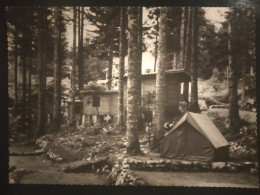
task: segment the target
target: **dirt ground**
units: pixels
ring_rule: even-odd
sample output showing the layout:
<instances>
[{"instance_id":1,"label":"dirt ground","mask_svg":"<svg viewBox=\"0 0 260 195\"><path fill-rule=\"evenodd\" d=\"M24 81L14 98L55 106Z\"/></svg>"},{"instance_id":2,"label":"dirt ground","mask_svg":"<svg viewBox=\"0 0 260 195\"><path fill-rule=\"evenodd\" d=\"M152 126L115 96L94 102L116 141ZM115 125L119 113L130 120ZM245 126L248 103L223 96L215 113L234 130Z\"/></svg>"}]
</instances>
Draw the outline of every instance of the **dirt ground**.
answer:
<instances>
[{"instance_id":1,"label":"dirt ground","mask_svg":"<svg viewBox=\"0 0 260 195\"><path fill-rule=\"evenodd\" d=\"M10 172L9 178L10 182L25 184L67 184L90 185L107 185L106 175L102 174L86 173L65 173L60 171L60 167L64 164L62 162L54 163L42 156L9 156L9 167L15 167L16 172ZM141 177L148 185L157 186L193 186L216 187L234 187L259 188L259 180L257 175L253 175L249 173L227 173L205 172L197 173L199 172L159 172L155 171L151 172L143 171L134 171L134 175ZM35 147L33 146L24 146L14 145L9 148L10 152L15 152L17 153L34 151ZM150 153L149 158L158 159L158 154L154 153ZM139 159L144 159L149 157L139 156L135 158Z\"/></svg>"},{"instance_id":2,"label":"dirt ground","mask_svg":"<svg viewBox=\"0 0 260 195\"><path fill-rule=\"evenodd\" d=\"M9 156L9 167L15 167L16 172L9 172L9 183L32 184L61 184L94 185L106 185L107 183L105 175L89 173L65 173L60 171L60 166L61 168L62 163L54 163L42 156ZM30 152L35 147L31 146L11 146L8 151L17 153L22 152Z\"/></svg>"},{"instance_id":3,"label":"dirt ground","mask_svg":"<svg viewBox=\"0 0 260 195\"><path fill-rule=\"evenodd\" d=\"M259 188L259 180L257 175L253 175L249 173L225 173L207 172L203 173L193 172L153 172L139 171L135 171L135 175L140 177L146 182L150 185L155 186L189 186L212 187L232 187L255 188Z\"/></svg>"},{"instance_id":4,"label":"dirt ground","mask_svg":"<svg viewBox=\"0 0 260 195\"><path fill-rule=\"evenodd\" d=\"M83 159L94 159L105 155L114 161L120 157L125 157L127 140L125 132L120 131L114 127L101 127L97 126L83 129L74 130L66 129L56 134L52 134L44 136L41 143L48 142L45 149L48 151L51 150L51 153L59 155L64 161L59 161L49 160L44 156L39 155L31 156L9 156L9 163L10 170L9 179L10 183L33 184L67 184L90 185L107 185L108 181L105 173L70 173L62 172L61 167L65 164ZM135 174L143 179L148 185L163 186L180 186L235 187L242 187L255 188L259 187L259 181L258 176L248 173L237 173L203 172L155 172L135 171ZM159 154L152 152L148 153L149 149L146 134L140 135L140 146L144 154L134 157L141 160L160 159ZM16 141L11 143L9 149L10 153L23 153L32 152L39 148L33 145L23 144Z\"/></svg>"}]
</instances>

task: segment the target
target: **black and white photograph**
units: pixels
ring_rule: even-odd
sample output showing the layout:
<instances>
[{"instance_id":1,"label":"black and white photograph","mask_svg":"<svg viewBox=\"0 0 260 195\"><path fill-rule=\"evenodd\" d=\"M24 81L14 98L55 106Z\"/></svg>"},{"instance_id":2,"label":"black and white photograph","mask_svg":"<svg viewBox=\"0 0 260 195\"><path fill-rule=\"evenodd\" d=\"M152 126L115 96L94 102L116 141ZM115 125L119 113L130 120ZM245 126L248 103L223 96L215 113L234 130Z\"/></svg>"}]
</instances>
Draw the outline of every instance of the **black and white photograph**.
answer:
<instances>
[{"instance_id":1,"label":"black and white photograph","mask_svg":"<svg viewBox=\"0 0 260 195\"><path fill-rule=\"evenodd\" d=\"M256 11L254 7L249 7L139 6L6 6L8 76L8 100L9 184L45 184L119 186L159 186L259 188L256 77L256 55L255 51L256 35Z\"/></svg>"}]
</instances>

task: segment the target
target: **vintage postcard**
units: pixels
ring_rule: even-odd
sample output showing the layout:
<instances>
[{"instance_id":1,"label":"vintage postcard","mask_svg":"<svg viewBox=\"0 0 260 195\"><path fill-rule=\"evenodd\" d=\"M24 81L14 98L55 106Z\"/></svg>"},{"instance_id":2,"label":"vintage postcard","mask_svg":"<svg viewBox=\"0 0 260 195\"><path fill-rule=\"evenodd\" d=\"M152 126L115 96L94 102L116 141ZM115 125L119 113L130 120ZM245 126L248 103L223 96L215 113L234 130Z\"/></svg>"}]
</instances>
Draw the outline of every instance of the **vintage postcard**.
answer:
<instances>
[{"instance_id":1,"label":"vintage postcard","mask_svg":"<svg viewBox=\"0 0 260 195\"><path fill-rule=\"evenodd\" d=\"M255 18L256 12L255 7L213 7L133 6L129 7L75 6L6 6L6 14L8 61L9 159L9 184L44 184L130 186L165 186L259 188L259 177L257 139L256 64L255 42L256 36Z\"/></svg>"}]
</instances>

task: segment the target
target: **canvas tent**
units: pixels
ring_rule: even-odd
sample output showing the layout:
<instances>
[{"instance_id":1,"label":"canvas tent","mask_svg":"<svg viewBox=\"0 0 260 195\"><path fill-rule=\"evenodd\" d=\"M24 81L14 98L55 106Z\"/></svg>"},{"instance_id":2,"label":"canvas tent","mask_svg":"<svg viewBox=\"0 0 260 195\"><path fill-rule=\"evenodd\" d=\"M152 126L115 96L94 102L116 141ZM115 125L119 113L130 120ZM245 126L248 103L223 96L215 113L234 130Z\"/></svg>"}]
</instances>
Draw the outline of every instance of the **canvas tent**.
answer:
<instances>
[{"instance_id":1,"label":"canvas tent","mask_svg":"<svg viewBox=\"0 0 260 195\"><path fill-rule=\"evenodd\" d=\"M160 151L161 153L161 157L168 158L172 158L192 160L211 161L218 161L227 160L228 158L229 144L219 130L209 118L206 114L200 114L189 112L187 112L176 124L169 133L167 133L161 141Z\"/></svg>"}]
</instances>

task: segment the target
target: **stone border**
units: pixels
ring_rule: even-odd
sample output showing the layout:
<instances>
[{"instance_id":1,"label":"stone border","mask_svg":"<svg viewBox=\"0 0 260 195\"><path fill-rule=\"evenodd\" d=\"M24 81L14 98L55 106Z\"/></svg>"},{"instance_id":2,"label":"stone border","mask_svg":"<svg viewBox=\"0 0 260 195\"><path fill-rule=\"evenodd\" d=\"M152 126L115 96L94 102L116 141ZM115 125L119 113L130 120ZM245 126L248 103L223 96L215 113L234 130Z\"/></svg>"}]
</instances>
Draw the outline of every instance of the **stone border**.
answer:
<instances>
[{"instance_id":1,"label":"stone border","mask_svg":"<svg viewBox=\"0 0 260 195\"><path fill-rule=\"evenodd\" d=\"M158 171L217 171L230 172L247 171L251 173L258 173L258 162L201 162L197 161L177 160L170 160L166 159L166 160L162 159L158 160L140 160L133 158L124 158L122 162L123 166L127 167L132 170L137 170Z\"/></svg>"},{"instance_id":2,"label":"stone border","mask_svg":"<svg viewBox=\"0 0 260 195\"><path fill-rule=\"evenodd\" d=\"M142 179L141 177L135 176L133 171L129 169L129 165L119 160L114 165L110 173L107 178L110 185L114 185L133 186L143 186L147 185Z\"/></svg>"}]
</instances>

